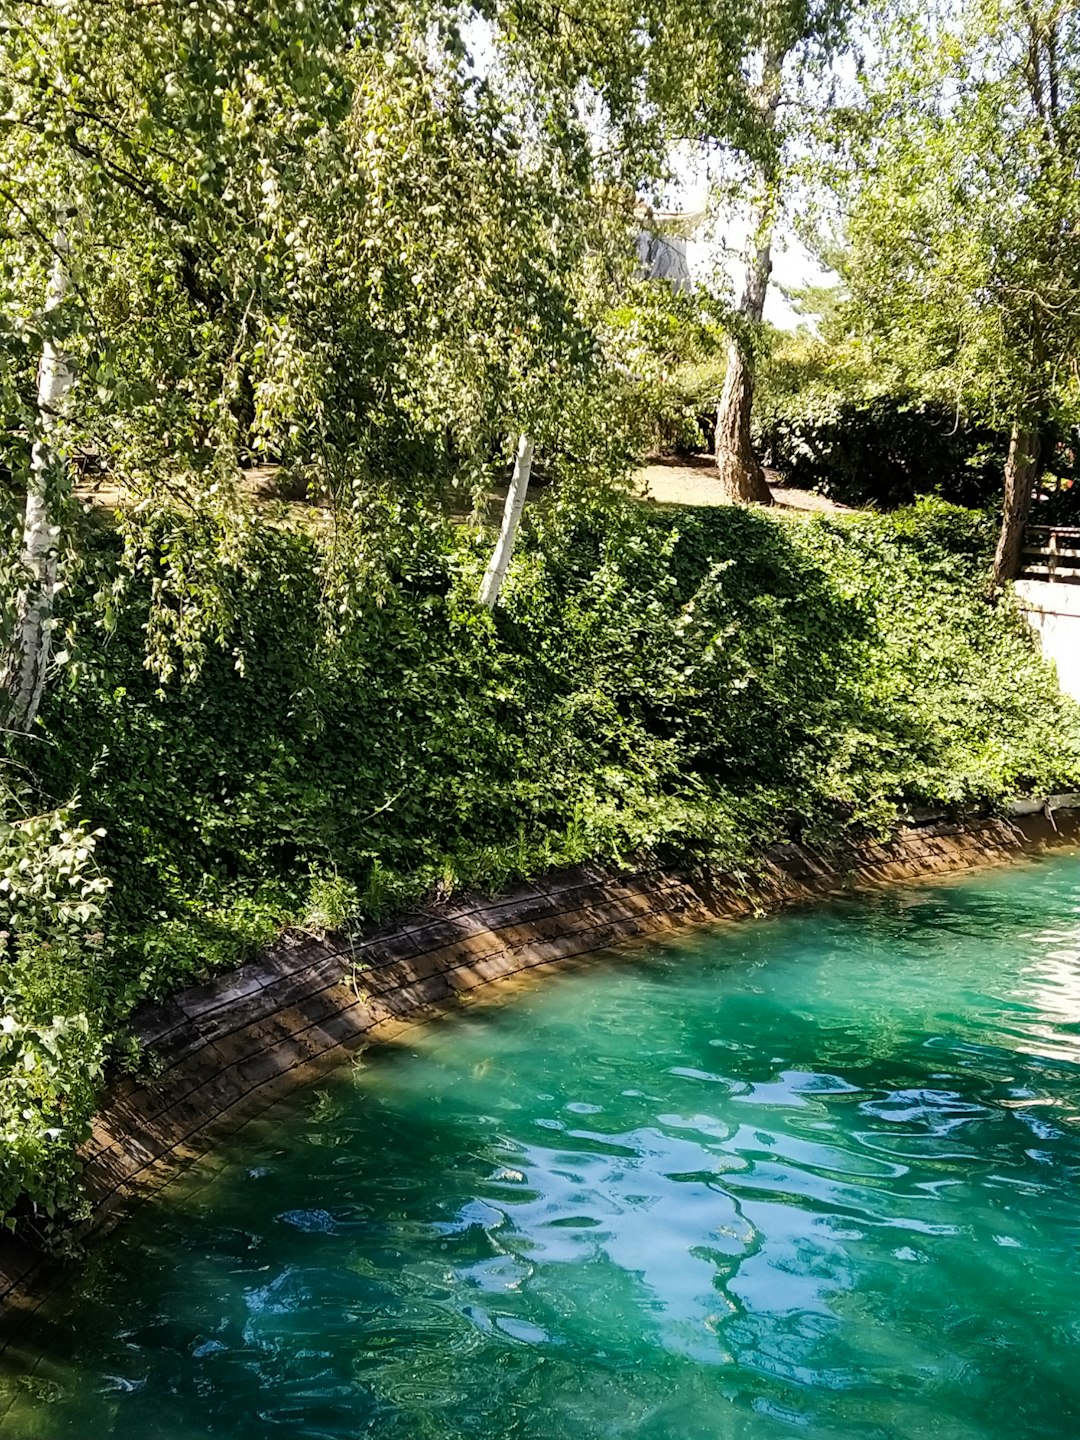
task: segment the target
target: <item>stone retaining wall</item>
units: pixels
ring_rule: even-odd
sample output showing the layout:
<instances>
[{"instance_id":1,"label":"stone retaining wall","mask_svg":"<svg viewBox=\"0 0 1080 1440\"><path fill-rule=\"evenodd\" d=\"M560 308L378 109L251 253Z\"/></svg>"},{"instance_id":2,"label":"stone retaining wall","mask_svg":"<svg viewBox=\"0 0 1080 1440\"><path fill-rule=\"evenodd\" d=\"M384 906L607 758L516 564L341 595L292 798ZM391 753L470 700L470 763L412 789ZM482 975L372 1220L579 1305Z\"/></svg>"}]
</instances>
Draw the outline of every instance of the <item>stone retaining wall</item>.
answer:
<instances>
[{"instance_id":1,"label":"stone retaining wall","mask_svg":"<svg viewBox=\"0 0 1080 1440\"><path fill-rule=\"evenodd\" d=\"M137 1015L135 1029L147 1055L146 1078L123 1078L111 1088L84 1151L86 1186L95 1211L86 1232L107 1226L119 1214L119 1203L153 1192L217 1143L289 1091L316 1078L368 1043L389 1040L447 1007L473 997L492 981L688 925L732 919L847 889L887 885L998 863L1053 844L1080 840L1080 810L1052 811L958 824L936 820L900 831L889 843L865 845L847 855L843 864L827 864L807 848L791 845L772 851L760 878L747 885L721 879L697 880L653 869L618 876L591 866L555 874L492 901L469 899L411 914L372 934L286 938L256 962ZM48 1288L41 1276L39 1253L14 1238L0 1246L0 1300L11 1310L35 1305Z\"/></svg>"}]
</instances>

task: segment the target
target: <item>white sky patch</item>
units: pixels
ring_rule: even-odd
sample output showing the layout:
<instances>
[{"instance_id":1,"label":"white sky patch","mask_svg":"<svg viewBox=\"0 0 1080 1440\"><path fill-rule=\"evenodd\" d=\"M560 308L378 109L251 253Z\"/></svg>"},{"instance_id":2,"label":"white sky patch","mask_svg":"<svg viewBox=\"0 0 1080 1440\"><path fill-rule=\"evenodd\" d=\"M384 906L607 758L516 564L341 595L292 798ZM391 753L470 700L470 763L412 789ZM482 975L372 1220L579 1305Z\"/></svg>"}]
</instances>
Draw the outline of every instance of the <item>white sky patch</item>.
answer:
<instances>
[{"instance_id":1,"label":"white sky patch","mask_svg":"<svg viewBox=\"0 0 1080 1440\"><path fill-rule=\"evenodd\" d=\"M728 213L707 213L720 210L711 194L711 185L692 155L677 156L676 167L679 177L666 200L671 209L707 216L686 248L692 279L704 285L719 276L726 277L736 302L741 295L745 276L744 256L752 222L746 206L726 207ZM822 266L795 235L781 223L772 248L773 269L765 304L764 319L787 331L812 322L797 314L782 291L808 286L826 286L838 280L834 272Z\"/></svg>"},{"instance_id":2,"label":"white sky patch","mask_svg":"<svg viewBox=\"0 0 1080 1440\"><path fill-rule=\"evenodd\" d=\"M693 281L706 286L725 275L736 301L742 293L745 267L743 257L750 226L749 215L737 209L721 221L711 215L687 245L687 259ZM773 246L773 270L766 298L764 319L782 329L795 330L800 325L813 325L809 318L798 315L784 295L783 291L809 285L826 286L838 278L815 259L797 237L781 226ZM675 160L677 178L665 200L665 208L692 213L715 210L707 176L703 174L700 159L687 147ZM462 26L462 36L469 52L473 74L489 76L495 61L494 37L489 22L474 14Z\"/></svg>"},{"instance_id":3,"label":"white sky patch","mask_svg":"<svg viewBox=\"0 0 1080 1440\"><path fill-rule=\"evenodd\" d=\"M835 273L822 267L796 237L782 238L773 246L773 270L766 298L764 319L782 329L791 330L810 323L807 317L798 315L782 292L807 285L824 286L836 280ZM721 241L692 239L688 244L687 252L692 278L703 282L718 266L726 273L731 283L734 296L738 299L743 286L745 266L741 258L749 228L749 221L736 219L726 227Z\"/></svg>"}]
</instances>

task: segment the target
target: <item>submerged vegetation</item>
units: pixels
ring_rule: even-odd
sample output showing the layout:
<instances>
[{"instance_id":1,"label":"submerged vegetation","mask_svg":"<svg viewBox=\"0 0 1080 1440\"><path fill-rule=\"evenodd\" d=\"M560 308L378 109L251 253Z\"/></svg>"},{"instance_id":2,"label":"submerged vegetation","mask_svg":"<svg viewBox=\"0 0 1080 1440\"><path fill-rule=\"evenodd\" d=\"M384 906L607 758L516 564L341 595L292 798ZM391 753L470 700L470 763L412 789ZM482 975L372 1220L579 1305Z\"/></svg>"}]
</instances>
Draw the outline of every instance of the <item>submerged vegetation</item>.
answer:
<instances>
[{"instance_id":1,"label":"submerged vegetation","mask_svg":"<svg viewBox=\"0 0 1080 1440\"><path fill-rule=\"evenodd\" d=\"M929 18L789 0L587 0L580 6L272 0L266 5L7 0L0 38L0 509L8 541L0 561L0 794L0 1218L45 1226L76 1203L76 1153L107 1066L129 1059L123 1026L136 1005L237 961L287 925L328 926L591 857L618 864L643 854L740 870L790 836L826 847L885 829L917 806L993 807L1013 795L1080 786L1080 712L1062 696L1004 586L1033 477L1076 418L1077 185L1069 160L1080 114L1080 46L1073 12L973 1ZM707 209L744 208L747 275L741 301L720 272L677 291L638 272L637 246L687 154L732 161ZM890 513L796 521L742 505L657 513L634 498L633 471L655 436L715 442L717 498L770 499L754 440L796 478L881 508L931 495ZM780 343L762 320L774 237L814 215L839 279L811 335ZM844 96L837 59L872 45L884 80ZM973 197L962 178L985 163L1000 182ZM969 41L980 58L965 91L955 59ZM949 202L939 205L941 165L957 171ZM500 532L487 521L509 479ZM926 124L904 130L906 94Z\"/></svg>"}]
</instances>

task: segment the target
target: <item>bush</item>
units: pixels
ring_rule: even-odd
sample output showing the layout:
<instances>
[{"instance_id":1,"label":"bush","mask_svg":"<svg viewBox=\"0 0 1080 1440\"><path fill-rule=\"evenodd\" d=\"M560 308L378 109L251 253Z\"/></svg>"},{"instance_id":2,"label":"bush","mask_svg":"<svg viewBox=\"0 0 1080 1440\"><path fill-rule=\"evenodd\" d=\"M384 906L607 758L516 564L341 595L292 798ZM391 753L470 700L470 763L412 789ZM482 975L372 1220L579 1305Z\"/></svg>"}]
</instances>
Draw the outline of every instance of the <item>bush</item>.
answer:
<instances>
[{"instance_id":1,"label":"bush","mask_svg":"<svg viewBox=\"0 0 1080 1440\"><path fill-rule=\"evenodd\" d=\"M1031 523L1073 527L1080 526L1080 426L1060 427L1043 438L1044 471L1031 513Z\"/></svg>"},{"instance_id":2,"label":"bush","mask_svg":"<svg viewBox=\"0 0 1080 1440\"><path fill-rule=\"evenodd\" d=\"M987 538L983 518L934 501L888 517L800 521L738 508L657 513L624 501L561 500L559 487L529 516L500 607L492 616L474 602L491 537L420 514L383 515L370 555L362 535L343 576L330 543L283 525L254 525L217 537L189 516L163 514L131 539L126 563L109 535L67 599L77 652L66 683L48 695L34 751L42 813L77 791L87 796L85 825L69 814L3 831L14 961L5 964L0 1120L7 1142L0 1208L26 1189L46 1211L71 1197L71 1149L89 1114L103 1052L134 1005L235 963L287 923L334 924L348 908L380 916L424 893L492 887L561 863L642 853L744 869L773 841L800 833L827 842L887 824L913 804L994 804L1017 791L1080 788L1080 711L1061 696L1022 619L1005 603L991 609L980 599ZM116 619L93 626L94 599L127 589Z\"/></svg>"},{"instance_id":3,"label":"bush","mask_svg":"<svg viewBox=\"0 0 1080 1440\"><path fill-rule=\"evenodd\" d=\"M723 385L726 368L727 334L723 323L728 313L719 299L700 289L675 291L664 281L638 281L608 318L607 343L621 370L634 379L635 395L629 409L636 415L645 447L663 452L691 452L711 447L716 408Z\"/></svg>"},{"instance_id":4,"label":"bush","mask_svg":"<svg viewBox=\"0 0 1080 1440\"><path fill-rule=\"evenodd\" d=\"M888 533L902 546L913 548L928 562L940 564L943 557L961 558L970 566L989 566L997 538L999 526L998 516L990 511L966 508L932 496L924 496L914 503L893 511L887 522Z\"/></svg>"},{"instance_id":5,"label":"bush","mask_svg":"<svg viewBox=\"0 0 1080 1440\"><path fill-rule=\"evenodd\" d=\"M3 897L5 926L0 935L0 1221L12 1226L18 1207L40 1221L70 1201L76 1168L75 1146L86 1137L102 1069L105 1034L116 1013L100 926L108 883L94 865L94 850L101 831L91 833L69 808L16 821L0 821L0 893Z\"/></svg>"},{"instance_id":6,"label":"bush","mask_svg":"<svg viewBox=\"0 0 1080 1440\"><path fill-rule=\"evenodd\" d=\"M786 484L823 493L843 504L888 509L911 503L920 494L936 495L963 506L985 506L999 497L1008 438L988 428L958 422L955 413L940 406L914 401L904 395L855 395L814 387L797 393L763 397L755 416L755 441L766 463L778 470Z\"/></svg>"},{"instance_id":7,"label":"bush","mask_svg":"<svg viewBox=\"0 0 1080 1440\"><path fill-rule=\"evenodd\" d=\"M721 357L707 362L680 364L655 383L646 396L651 419L651 446L661 453L690 454L713 450L716 412L726 373L726 359Z\"/></svg>"}]
</instances>

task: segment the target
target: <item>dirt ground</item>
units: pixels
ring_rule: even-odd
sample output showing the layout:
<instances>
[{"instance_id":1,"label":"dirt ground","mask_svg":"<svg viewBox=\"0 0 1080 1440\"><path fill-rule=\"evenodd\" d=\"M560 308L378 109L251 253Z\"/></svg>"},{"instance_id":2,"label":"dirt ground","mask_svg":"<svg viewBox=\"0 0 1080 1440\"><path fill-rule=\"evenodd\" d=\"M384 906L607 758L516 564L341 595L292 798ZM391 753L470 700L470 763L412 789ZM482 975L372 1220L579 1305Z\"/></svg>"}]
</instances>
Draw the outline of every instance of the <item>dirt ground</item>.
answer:
<instances>
[{"instance_id":1,"label":"dirt ground","mask_svg":"<svg viewBox=\"0 0 1080 1440\"><path fill-rule=\"evenodd\" d=\"M658 505L711 506L723 503L710 457L652 457L637 473L637 491L641 498ZM775 505L784 510L802 512L852 512L850 508L812 492L783 486L775 472L766 470ZM107 512L121 506L129 499L108 473L82 478L75 486L77 498ZM264 466L243 471L242 486L257 500L282 500L276 489L277 466ZM308 524L316 520L322 507L298 499L288 499L285 506ZM487 522L498 525L506 491L500 486L491 492ZM472 501L464 496L452 512L457 519L464 519L472 510ZM536 486L528 498L533 499L542 492Z\"/></svg>"},{"instance_id":2,"label":"dirt ground","mask_svg":"<svg viewBox=\"0 0 1080 1440\"><path fill-rule=\"evenodd\" d=\"M654 457L638 473L638 489L641 496L661 505L710 506L724 503L710 457ZM852 513L851 509L813 492L783 486L775 472L766 470L775 505L782 509L806 512L843 512Z\"/></svg>"}]
</instances>

